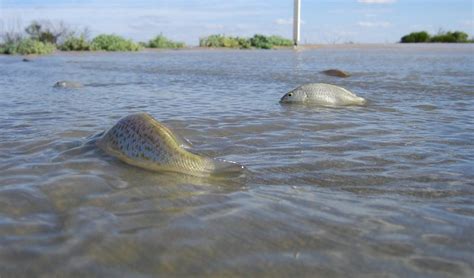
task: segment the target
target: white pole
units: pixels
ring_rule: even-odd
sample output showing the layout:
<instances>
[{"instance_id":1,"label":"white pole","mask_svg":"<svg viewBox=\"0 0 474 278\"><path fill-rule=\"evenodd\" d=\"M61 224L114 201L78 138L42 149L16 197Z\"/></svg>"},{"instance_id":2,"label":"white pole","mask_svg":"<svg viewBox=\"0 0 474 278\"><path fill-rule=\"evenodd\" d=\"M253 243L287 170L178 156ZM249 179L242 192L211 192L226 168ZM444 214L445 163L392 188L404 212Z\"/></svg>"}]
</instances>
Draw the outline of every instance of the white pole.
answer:
<instances>
[{"instance_id":1,"label":"white pole","mask_svg":"<svg viewBox=\"0 0 474 278\"><path fill-rule=\"evenodd\" d=\"M294 0L294 13L293 32L293 38L294 44L296 47L299 43L300 39L300 8L301 0Z\"/></svg>"}]
</instances>

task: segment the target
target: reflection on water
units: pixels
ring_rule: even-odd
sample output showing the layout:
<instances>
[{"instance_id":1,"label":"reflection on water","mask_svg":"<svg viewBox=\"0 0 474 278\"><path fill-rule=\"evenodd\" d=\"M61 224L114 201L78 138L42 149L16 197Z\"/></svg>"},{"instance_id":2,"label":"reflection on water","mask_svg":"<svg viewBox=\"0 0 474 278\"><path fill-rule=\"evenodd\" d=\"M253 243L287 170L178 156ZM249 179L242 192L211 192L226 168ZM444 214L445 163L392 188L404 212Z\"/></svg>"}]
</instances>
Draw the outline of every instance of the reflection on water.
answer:
<instances>
[{"instance_id":1,"label":"reflection on water","mask_svg":"<svg viewBox=\"0 0 474 278\"><path fill-rule=\"evenodd\" d=\"M0 225L0 277L63 276L218 276L315 276L330 277L365 276L468 277L474 275L472 230L474 226L473 175L474 48L469 45L361 47L291 51L169 51L148 53L60 54L36 58L30 63L23 63L19 57L0 56ZM98 150L92 141L123 116L137 112L148 112L190 141L199 154L243 163L248 169L244 177L202 178L171 173L155 173L124 164ZM278 100L286 92L306 82L332 83L345 87L370 101L366 106L334 108L279 104ZM55 90L51 86L59 80L78 81L85 86L76 90ZM318 73L329 68L339 68L352 74L351 78L339 79Z\"/></svg>"}]
</instances>

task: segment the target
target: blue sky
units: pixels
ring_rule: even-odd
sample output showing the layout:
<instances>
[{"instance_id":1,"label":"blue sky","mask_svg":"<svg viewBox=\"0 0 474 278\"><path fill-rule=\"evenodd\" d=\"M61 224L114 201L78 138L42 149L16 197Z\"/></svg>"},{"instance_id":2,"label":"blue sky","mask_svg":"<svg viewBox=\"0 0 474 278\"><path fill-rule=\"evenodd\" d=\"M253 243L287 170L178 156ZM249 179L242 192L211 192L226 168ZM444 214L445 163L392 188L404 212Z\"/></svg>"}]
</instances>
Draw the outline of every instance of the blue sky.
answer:
<instances>
[{"instance_id":1,"label":"blue sky","mask_svg":"<svg viewBox=\"0 0 474 278\"><path fill-rule=\"evenodd\" d=\"M0 30L10 28L14 25L27 25L32 19L47 19L53 21L62 20L71 26L78 29L88 26L94 35L101 33L115 33L139 41L145 41L160 33L173 39L183 41L191 45L197 45L199 37L217 33L240 36L250 36L257 33L282 35L291 38L291 24L293 0L134 0L102 0L0 0ZM375 43L396 42L403 35L412 31L426 30L434 34L440 30L459 30L467 32L470 36L474 36L474 0L302 0L302 14L301 39L303 43L325 43L364 42Z\"/></svg>"}]
</instances>

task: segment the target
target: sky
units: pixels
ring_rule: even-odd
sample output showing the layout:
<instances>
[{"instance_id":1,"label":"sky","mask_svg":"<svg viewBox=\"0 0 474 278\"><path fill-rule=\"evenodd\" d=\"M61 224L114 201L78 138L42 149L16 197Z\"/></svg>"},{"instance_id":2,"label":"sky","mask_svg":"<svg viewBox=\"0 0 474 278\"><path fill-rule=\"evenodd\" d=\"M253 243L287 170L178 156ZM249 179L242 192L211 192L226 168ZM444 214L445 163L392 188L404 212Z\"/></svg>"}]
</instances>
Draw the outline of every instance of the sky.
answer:
<instances>
[{"instance_id":1,"label":"sky","mask_svg":"<svg viewBox=\"0 0 474 278\"><path fill-rule=\"evenodd\" d=\"M281 35L288 38L292 37L293 0L108 0L0 0L0 31L27 25L33 20L49 20L55 22L63 21L74 29L89 27L92 36L102 33L113 33L139 41L146 41L161 33L174 40L182 41L190 45L197 45L199 38L212 34L223 34L235 36L251 36L256 33ZM461 30L474 37L474 0L301 0L301 43L390 43L399 41L402 36L413 31L425 30L431 33L440 31Z\"/></svg>"}]
</instances>

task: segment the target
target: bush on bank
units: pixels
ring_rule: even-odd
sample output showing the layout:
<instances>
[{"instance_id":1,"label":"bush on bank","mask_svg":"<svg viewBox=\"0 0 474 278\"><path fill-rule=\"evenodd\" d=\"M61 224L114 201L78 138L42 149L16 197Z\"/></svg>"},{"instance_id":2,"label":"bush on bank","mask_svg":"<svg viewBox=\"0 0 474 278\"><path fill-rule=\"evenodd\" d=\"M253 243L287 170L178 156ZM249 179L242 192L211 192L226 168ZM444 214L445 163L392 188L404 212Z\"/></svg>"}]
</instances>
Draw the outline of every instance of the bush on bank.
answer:
<instances>
[{"instance_id":1,"label":"bush on bank","mask_svg":"<svg viewBox=\"0 0 474 278\"><path fill-rule=\"evenodd\" d=\"M216 35L211 35L207 37L201 38L200 38L199 42L199 46L202 47L214 47L219 48L217 47L236 48L246 48L250 47L250 46L246 39L237 37L226 36L218 34Z\"/></svg>"},{"instance_id":2,"label":"bush on bank","mask_svg":"<svg viewBox=\"0 0 474 278\"><path fill-rule=\"evenodd\" d=\"M86 38L84 35L80 35L79 37L71 36L65 39L65 40L59 47L60 50L65 51L89 51L90 49L90 43Z\"/></svg>"},{"instance_id":3,"label":"bush on bank","mask_svg":"<svg viewBox=\"0 0 474 278\"><path fill-rule=\"evenodd\" d=\"M440 32L436 35L432 36L426 31L422 31L418 32L413 32L409 34L402 37L400 41L402 43L461 43L474 42L468 39L468 34L460 31L450 32L451 31L445 32Z\"/></svg>"},{"instance_id":4,"label":"bush on bank","mask_svg":"<svg viewBox=\"0 0 474 278\"><path fill-rule=\"evenodd\" d=\"M468 34L458 31L454 31L456 32L452 32L440 33L436 35L431 38L431 42L453 43L462 43L469 42L468 39Z\"/></svg>"},{"instance_id":5,"label":"bush on bank","mask_svg":"<svg viewBox=\"0 0 474 278\"><path fill-rule=\"evenodd\" d=\"M288 47L293 45L293 42L280 36L266 36L258 34L255 35L251 38L234 37L217 34L218 35L211 35L207 37L201 38L200 37L199 44L200 47L213 47L236 48L247 49L252 47L262 49L270 49L276 47Z\"/></svg>"},{"instance_id":6,"label":"bush on bank","mask_svg":"<svg viewBox=\"0 0 474 278\"><path fill-rule=\"evenodd\" d=\"M293 45L293 41L284 38L280 36L272 35L274 36L266 36L258 34L255 34L250 40L252 47L266 49L270 49L276 47L289 47Z\"/></svg>"},{"instance_id":7,"label":"bush on bank","mask_svg":"<svg viewBox=\"0 0 474 278\"><path fill-rule=\"evenodd\" d=\"M422 32L413 32L409 34L402 37L400 41L402 43L420 43L429 42L430 38L430 35L425 31L420 31Z\"/></svg>"},{"instance_id":8,"label":"bush on bank","mask_svg":"<svg viewBox=\"0 0 474 278\"><path fill-rule=\"evenodd\" d=\"M0 52L4 54L18 54L25 55L36 54L40 55L45 54L49 54L55 51L56 49L55 45L47 42L43 42L27 38L28 39L23 39L16 42L8 42L0 46Z\"/></svg>"},{"instance_id":9,"label":"bush on bank","mask_svg":"<svg viewBox=\"0 0 474 278\"><path fill-rule=\"evenodd\" d=\"M185 47L185 44L182 42L176 42L171 40L160 34L154 38L149 41L149 42L144 44L145 47L154 48L170 48L174 49L181 48Z\"/></svg>"},{"instance_id":10,"label":"bush on bank","mask_svg":"<svg viewBox=\"0 0 474 278\"><path fill-rule=\"evenodd\" d=\"M34 54L49 54L55 51L56 49L55 45L51 43L47 42L43 42L30 39L21 40L17 47L17 51L18 53L23 55Z\"/></svg>"}]
</instances>

